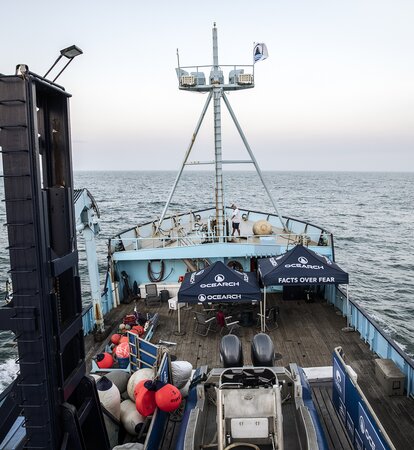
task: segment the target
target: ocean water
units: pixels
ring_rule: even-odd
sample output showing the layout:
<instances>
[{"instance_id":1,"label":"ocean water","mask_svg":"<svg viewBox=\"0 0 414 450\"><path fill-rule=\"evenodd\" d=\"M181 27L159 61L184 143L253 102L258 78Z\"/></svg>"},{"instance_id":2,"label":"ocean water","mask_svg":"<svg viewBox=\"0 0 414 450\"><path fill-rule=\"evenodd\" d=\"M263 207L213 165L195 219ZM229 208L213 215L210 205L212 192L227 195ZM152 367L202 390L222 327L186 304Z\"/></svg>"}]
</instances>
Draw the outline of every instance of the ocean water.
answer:
<instances>
[{"instance_id":1,"label":"ocean water","mask_svg":"<svg viewBox=\"0 0 414 450\"><path fill-rule=\"evenodd\" d=\"M278 205L279 212L285 215L309 221L334 233L336 248L336 262L350 274L350 296L364 307L399 345L412 356L414 351L414 173L286 172L264 172L265 179ZM101 233L97 243L102 284L106 266L107 238L138 223L159 217L176 175L176 172L74 172L75 188L88 188L95 198L101 213ZM209 207L214 204L214 176L212 172L191 171L185 172L171 203L170 212L186 211ZM256 172L224 172L225 204L236 203L239 207L273 211ZM14 362L16 355L11 333L0 332L0 390L11 381L18 368ZM2 228L0 238L0 292L7 281L8 261L6 227ZM85 256L81 237L78 237L84 302L89 301L88 283L85 274ZM0 222L5 223L4 203L0 203ZM0 197L4 198L2 185L0 185Z\"/></svg>"}]
</instances>

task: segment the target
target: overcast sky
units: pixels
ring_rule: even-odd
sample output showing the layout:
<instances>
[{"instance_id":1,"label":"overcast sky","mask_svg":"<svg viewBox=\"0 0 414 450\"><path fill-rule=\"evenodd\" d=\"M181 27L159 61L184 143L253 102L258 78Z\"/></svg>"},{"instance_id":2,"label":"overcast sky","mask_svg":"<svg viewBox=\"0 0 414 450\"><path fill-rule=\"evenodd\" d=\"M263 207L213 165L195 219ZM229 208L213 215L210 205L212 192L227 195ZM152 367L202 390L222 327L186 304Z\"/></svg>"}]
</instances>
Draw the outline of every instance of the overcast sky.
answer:
<instances>
[{"instance_id":1,"label":"overcast sky","mask_svg":"<svg viewBox=\"0 0 414 450\"><path fill-rule=\"evenodd\" d=\"M59 80L72 95L71 114L74 170L107 169L178 169L206 98L201 94L178 91L175 72L177 47L180 52L181 65L212 64L211 33L213 22L217 22L219 37L219 63L224 64L251 64L253 42L266 42L270 58L255 65L255 89L230 94L229 99L263 170L333 170L414 171L414 4L413 0L320 0L264 1L254 4L250 1L145 1L35 1L20 0L1 8L0 73L13 73L16 63L27 63L32 71L44 75L62 48L76 43L85 53L74 60ZM247 159L245 150L223 106L223 158ZM209 160L213 155L212 123L213 113L210 108L191 159Z\"/></svg>"}]
</instances>

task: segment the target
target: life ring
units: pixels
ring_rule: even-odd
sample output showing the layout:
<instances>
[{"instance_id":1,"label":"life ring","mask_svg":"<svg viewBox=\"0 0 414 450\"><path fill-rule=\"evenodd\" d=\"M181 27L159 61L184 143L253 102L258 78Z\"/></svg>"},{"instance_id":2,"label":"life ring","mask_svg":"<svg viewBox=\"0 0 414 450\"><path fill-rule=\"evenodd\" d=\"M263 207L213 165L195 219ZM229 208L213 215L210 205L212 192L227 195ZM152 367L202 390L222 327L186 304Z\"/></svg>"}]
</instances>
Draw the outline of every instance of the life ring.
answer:
<instances>
[{"instance_id":1,"label":"life ring","mask_svg":"<svg viewBox=\"0 0 414 450\"><path fill-rule=\"evenodd\" d=\"M227 266L234 270L241 272L245 271L244 270L242 265L239 261L233 260L232 260L227 263Z\"/></svg>"}]
</instances>

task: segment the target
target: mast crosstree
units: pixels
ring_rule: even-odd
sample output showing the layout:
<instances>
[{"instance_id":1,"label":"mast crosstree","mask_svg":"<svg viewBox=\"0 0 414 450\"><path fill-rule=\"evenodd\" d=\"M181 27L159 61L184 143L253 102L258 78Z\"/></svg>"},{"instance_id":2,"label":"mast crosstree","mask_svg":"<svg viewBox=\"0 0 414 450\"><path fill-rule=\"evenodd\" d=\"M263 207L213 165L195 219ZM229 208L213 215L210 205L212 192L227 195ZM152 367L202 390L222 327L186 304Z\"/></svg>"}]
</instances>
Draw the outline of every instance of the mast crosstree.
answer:
<instances>
[{"instance_id":1,"label":"mast crosstree","mask_svg":"<svg viewBox=\"0 0 414 450\"><path fill-rule=\"evenodd\" d=\"M253 164L274 208L283 229L287 231L286 225L266 184L259 166L230 104L225 92L253 88L254 84L254 65L219 65L218 56L218 40L216 23L212 28L213 47L213 65L180 67L178 59L177 75L179 80L179 89L198 92L210 92L208 96L182 163L159 220L157 230L161 227L185 166L190 165L214 164L215 170L215 183L216 237L220 241L225 240L225 218L223 176L223 164ZM221 114L221 99L225 104L250 157L250 160L238 160L224 161L222 155ZM214 132L215 160L210 162L187 162L210 103L213 98L214 112ZM223 72L224 67L229 69L228 83L225 83ZM202 69L211 69L208 80ZM245 73L246 68L252 73Z\"/></svg>"}]
</instances>

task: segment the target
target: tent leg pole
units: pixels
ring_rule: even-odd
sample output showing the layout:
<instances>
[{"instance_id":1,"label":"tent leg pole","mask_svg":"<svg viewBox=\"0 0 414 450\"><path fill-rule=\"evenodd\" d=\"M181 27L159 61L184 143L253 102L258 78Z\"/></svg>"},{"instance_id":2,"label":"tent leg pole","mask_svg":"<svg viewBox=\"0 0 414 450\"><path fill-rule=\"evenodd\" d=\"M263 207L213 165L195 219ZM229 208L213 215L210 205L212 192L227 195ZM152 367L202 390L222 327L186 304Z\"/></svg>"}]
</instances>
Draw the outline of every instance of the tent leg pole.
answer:
<instances>
[{"instance_id":1,"label":"tent leg pole","mask_svg":"<svg viewBox=\"0 0 414 450\"><path fill-rule=\"evenodd\" d=\"M178 336L181 336L186 334L185 330L183 333L181 330L180 309L181 309L177 300L177 305L178 329L174 334Z\"/></svg>"},{"instance_id":2,"label":"tent leg pole","mask_svg":"<svg viewBox=\"0 0 414 450\"><path fill-rule=\"evenodd\" d=\"M263 309L263 303L264 302L260 301L259 308L260 325L260 330L262 333L262 319L263 311L262 313Z\"/></svg>"}]
</instances>

